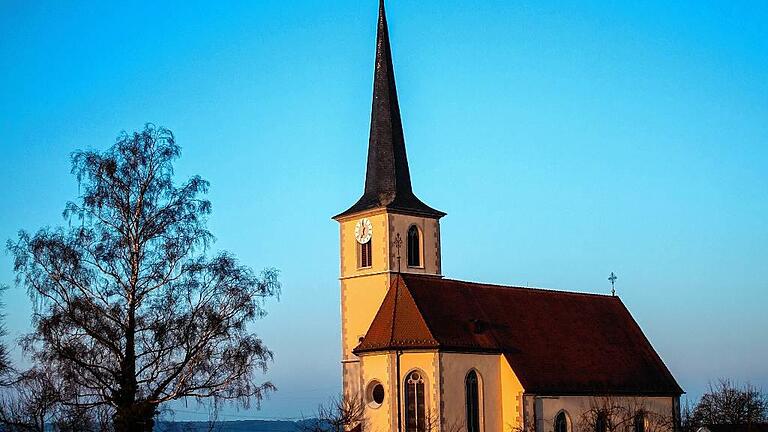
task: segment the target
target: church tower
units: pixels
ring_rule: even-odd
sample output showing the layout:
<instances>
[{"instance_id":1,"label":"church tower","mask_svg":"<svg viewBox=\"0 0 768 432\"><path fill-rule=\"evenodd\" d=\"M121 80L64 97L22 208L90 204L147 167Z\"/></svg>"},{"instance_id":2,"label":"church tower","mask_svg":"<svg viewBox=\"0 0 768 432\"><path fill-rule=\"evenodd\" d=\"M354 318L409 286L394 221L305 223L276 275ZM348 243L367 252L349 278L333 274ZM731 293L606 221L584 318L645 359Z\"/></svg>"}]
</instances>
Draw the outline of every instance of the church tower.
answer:
<instances>
[{"instance_id":1,"label":"church tower","mask_svg":"<svg viewBox=\"0 0 768 432\"><path fill-rule=\"evenodd\" d=\"M380 0L375 61L373 98L365 184L363 195L353 206L333 218L340 223L340 269L344 395L362 397L363 386L360 359L352 352L367 331L389 288L393 275L402 272L441 277L440 229L438 220L446 214L428 206L416 197L412 189L396 88L388 30L383 0Z\"/></svg>"}]
</instances>

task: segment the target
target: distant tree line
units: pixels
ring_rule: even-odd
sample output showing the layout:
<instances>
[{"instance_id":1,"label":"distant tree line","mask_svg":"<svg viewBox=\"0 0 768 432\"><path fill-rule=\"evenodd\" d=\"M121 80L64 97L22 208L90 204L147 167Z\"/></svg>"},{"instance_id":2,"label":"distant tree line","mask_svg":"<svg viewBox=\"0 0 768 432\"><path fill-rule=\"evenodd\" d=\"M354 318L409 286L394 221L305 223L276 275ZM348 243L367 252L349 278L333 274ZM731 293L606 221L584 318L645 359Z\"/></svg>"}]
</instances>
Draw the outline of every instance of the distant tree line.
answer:
<instances>
[{"instance_id":1,"label":"distant tree line","mask_svg":"<svg viewBox=\"0 0 768 432\"><path fill-rule=\"evenodd\" d=\"M20 371L13 369L5 345L0 347L0 431L41 431L45 430L139 432L151 431L163 403L184 398L210 402L214 409L228 400L243 406L258 402L276 388L269 382L258 382L256 372L265 371L274 356L251 329L251 324L266 314L265 300L280 293L276 270L268 269L258 274L227 252L211 253L212 234L205 226L212 205L204 198L209 184L197 175L177 185L173 178L173 163L181 154L171 130L147 124L142 131L123 133L107 151L76 151L72 156L72 171L79 183L80 195L64 207L66 226L43 228L33 233L22 231L7 247L14 259L17 284L25 288L33 301L32 331L20 339L19 344L33 367Z\"/></svg>"}]
</instances>

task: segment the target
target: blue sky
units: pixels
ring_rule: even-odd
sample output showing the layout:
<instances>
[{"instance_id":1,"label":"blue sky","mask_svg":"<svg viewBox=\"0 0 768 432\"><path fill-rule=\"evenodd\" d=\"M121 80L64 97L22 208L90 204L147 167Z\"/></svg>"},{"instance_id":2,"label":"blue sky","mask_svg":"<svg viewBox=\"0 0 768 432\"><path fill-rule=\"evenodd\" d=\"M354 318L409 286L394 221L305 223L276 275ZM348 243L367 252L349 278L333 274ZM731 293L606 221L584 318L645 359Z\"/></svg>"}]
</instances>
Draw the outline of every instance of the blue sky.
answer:
<instances>
[{"instance_id":1,"label":"blue sky","mask_svg":"<svg viewBox=\"0 0 768 432\"><path fill-rule=\"evenodd\" d=\"M608 273L618 273L617 291L690 396L698 396L710 380L723 376L768 386L768 131L768 2L623 2L389 1L388 10L397 79L415 192L427 203L448 213L442 224L444 273L452 278L609 293ZM179 179L198 173L210 181L214 211L209 224L217 239L216 248L230 250L255 269L273 265L282 270L283 297L269 305L271 315L255 327L277 356L268 376L280 389L260 410L228 410L223 419L293 417L308 413L340 388L338 229L330 217L351 205L362 191L369 120L376 17L376 1L273 1L240 2L0 2L0 238L13 238L18 230L60 224L64 202L77 196L77 184L69 172L69 154L76 149L105 149L121 130L137 130L147 121L172 128L184 150L176 169ZM30 302L22 288L10 288L5 297L9 342L28 329ZM0 253L0 282L12 284L11 257ZM192 404L180 406L177 418L196 418Z\"/></svg>"}]
</instances>

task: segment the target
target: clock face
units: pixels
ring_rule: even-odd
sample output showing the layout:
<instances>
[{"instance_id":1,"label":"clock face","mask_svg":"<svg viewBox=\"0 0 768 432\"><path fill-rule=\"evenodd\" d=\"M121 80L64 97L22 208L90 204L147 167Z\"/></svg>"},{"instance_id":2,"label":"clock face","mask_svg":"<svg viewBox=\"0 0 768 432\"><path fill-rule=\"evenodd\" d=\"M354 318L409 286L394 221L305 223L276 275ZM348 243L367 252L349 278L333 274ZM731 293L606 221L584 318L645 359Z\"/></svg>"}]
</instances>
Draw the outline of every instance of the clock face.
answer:
<instances>
[{"instance_id":1,"label":"clock face","mask_svg":"<svg viewBox=\"0 0 768 432\"><path fill-rule=\"evenodd\" d=\"M355 238L360 244L364 244L369 242L371 238L372 234L372 224L369 219L363 218L356 223L355 230Z\"/></svg>"}]
</instances>

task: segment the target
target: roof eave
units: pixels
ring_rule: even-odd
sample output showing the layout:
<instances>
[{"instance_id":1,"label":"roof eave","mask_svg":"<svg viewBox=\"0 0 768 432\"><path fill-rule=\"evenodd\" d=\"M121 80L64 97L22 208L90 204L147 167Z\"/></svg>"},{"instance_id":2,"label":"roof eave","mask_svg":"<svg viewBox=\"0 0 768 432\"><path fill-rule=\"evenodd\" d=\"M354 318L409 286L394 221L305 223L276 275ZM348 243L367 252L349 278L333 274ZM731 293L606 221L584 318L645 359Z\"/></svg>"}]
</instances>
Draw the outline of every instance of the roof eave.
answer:
<instances>
[{"instance_id":1,"label":"roof eave","mask_svg":"<svg viewBox=\"0 0 768 432\"><path fill-rule=\"evenodd\" d=\"M340 221L346 220L358 215L365 214L374 214L380 212L387 212L412 216L433 218L438 220L447 215L447 213L437 210L425 205L423 209L415 208L408 208L389 205L380 205L367 207L359 206L356 204L346 210L332 217L333 220Z\"/></svg>"},{"instance_id":2,"label":"roof eave","mask_svg":"<svg viewBox=\"0 0 768 432\"><path fill-rule=\"evenodd\" d=\"M681 390L657 391L618 390L595 390L591 391L587 390L579 390L577 391L565 389L567 390L548 389L538 391L534 388L530 390L526 390L527 394L539 396L591 396L595 397L606 396L621 396L666 397L675 397L686 393Z\"/></svg>"}]
</instances>

